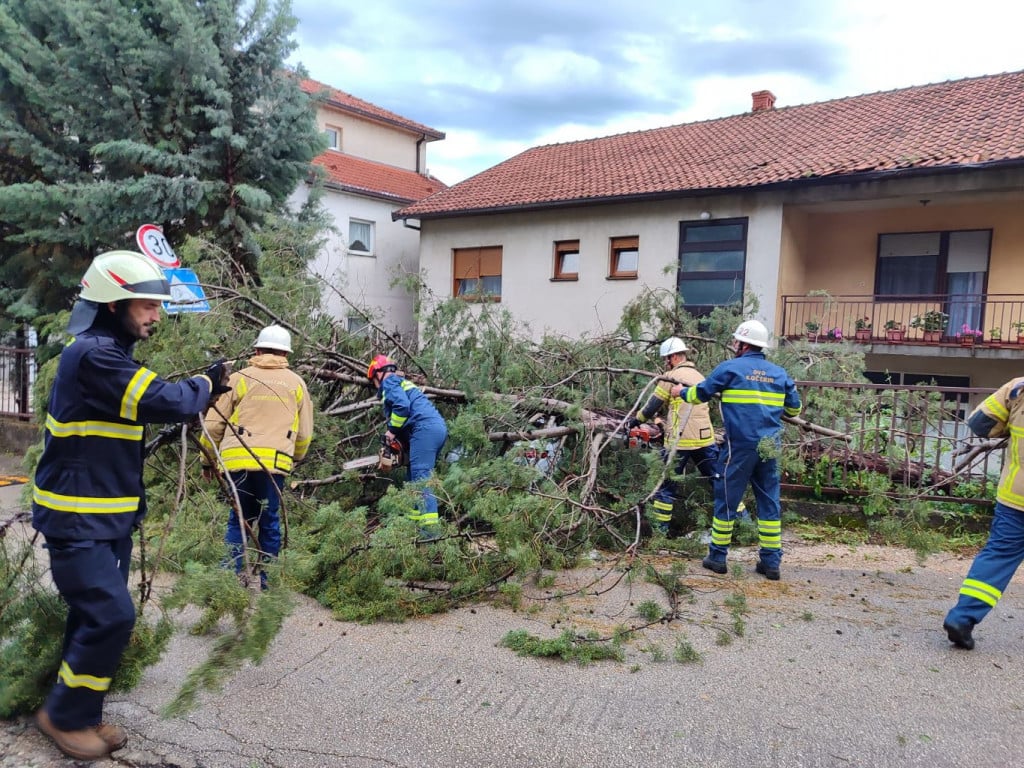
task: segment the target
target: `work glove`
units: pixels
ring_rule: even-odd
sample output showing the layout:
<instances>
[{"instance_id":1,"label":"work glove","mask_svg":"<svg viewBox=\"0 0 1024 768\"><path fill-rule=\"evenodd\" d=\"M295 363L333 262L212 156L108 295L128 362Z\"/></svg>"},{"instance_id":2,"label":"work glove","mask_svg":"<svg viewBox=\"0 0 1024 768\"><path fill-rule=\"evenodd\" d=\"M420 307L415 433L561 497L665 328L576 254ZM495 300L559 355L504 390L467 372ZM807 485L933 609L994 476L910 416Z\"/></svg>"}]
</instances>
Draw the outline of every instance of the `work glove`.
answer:
<instances>
[{"instance_id":1,"label":"work glove","mask_svg":"<svg viewBox=\"0 0 1024 768\"><path fill-rule=\"evenodd\" d=\"M211 396L218 396L231 390L228 382L232 371L230 362L222 357L207 368L203 373L212 381L212 387Z\"/></svg>"},{"instance_id":2,"label":"work glove","mask_svg":"<svg viewBox=\"0 0 1024 768\"><path fill-rule=\"evenodd\" d=\"M640 426L641 423L639 419L634 416L627 421L626 425L627 429L634 429Z\"/></svg>"}]
</instances>

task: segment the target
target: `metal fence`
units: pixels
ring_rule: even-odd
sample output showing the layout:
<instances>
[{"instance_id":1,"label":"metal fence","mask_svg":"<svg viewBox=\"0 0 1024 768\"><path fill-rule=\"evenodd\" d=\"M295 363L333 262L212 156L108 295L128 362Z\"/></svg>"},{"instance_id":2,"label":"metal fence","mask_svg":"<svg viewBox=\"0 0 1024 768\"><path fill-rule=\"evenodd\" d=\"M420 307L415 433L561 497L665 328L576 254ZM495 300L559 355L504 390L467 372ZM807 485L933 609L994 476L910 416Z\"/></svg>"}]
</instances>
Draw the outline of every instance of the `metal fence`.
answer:
<instances>
[{"instance_id":1,"label":"metal fence","mask_svg":"<svg viewBox=\"0 0 1024 768\"><path fill-rule=\"evenodd\" d=\"M799 460L783 479L785 488L825 495L865 496L878 491L877 474L889 477L895 487L907 487L917 499L989 506L1002 468L1003 452L1001 445L992 450L993 442L974 437L964 422L974 406L995 390L989 389L928 386L900 386L806 381L797 383L804 402L803 418L848 436L848 441L805 431L787 433L787 439L795 439Z\"/></svg>"},{"instance_id":2,"label":"metal fence","mask_svg":"<svg viewBox=\"0 0 1024 768\"><path fill-rule=\"evenodd\" d=\"M13 417L23 420L29 420L32 416L32 389L36 374L35 349L0 347L0 416Z\"/></svg>"}]
</instances>

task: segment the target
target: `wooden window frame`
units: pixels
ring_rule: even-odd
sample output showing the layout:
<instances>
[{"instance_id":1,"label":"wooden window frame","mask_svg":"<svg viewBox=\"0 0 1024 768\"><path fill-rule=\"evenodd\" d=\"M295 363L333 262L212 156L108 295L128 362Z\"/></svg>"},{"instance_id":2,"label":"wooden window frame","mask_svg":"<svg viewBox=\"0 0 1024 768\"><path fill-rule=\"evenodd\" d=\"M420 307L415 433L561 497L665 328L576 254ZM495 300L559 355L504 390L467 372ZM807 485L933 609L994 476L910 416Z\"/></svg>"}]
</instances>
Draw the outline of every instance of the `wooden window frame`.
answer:
<instances>
[{"instance_id":1,"label":"wooden window frame","mask_svg":"<svg viewBox=\"0 0 1024 768\"><path fill-rule=\"evenodd\" d=\"M580 251L579 240L554 241L554 267L552 281L578 281L579 277L579 261ZM577 256L577 270L573 272L565 271L564 266L565 257L573 254Z\"/></svg>"},{"instance_id":2,"label":"wooden window frame","mask_svg":"<svg viewBox=\"0 0 1024 768\"><path fill-rule=\"evenodd\" d=\"M609 245L609 267L607 280L638 280L639 256L639 235L632 236L619 236L610 238ZM621 270L618 265L619 259L623 253L629 251L637 251L637 269L631 270Z\"/></svg>"},{"instance_id":3,"label":"wooden window frame","mask_svg":"<svg viewBox=\"0 0 1024 768\"><path fill-rule=\"evenodd\" d=\"M452 296L466 301L477 302L485 301L500 302L502 297L501 290L503 247L499 245L452 249ZM499 277L499 293L459 293L463 280L481 280L488 277Z\"/></svg>"}]
</instances>

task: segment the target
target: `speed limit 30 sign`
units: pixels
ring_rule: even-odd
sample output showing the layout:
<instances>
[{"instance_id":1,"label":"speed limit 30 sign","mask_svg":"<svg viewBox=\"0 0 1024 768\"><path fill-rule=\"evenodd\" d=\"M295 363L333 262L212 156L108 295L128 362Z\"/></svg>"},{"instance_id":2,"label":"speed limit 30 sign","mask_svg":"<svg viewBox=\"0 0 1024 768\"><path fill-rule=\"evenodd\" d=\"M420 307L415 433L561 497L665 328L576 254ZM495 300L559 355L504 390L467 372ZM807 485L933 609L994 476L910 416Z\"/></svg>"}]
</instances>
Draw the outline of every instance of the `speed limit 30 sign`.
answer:
<instances>
[{"instance_id":1,"label":"speed limit 30 sign","mask_svg":"<svg viewBox=\"0 0 1024 768\"><path fill-rule=\"evenodd\" d=\"M180 266L180 261L171 248L159 226L152 224L144 224L137 229L136 240L141 251L148 256L163 269L172 269Z\"/></svg>"}]
</instances>

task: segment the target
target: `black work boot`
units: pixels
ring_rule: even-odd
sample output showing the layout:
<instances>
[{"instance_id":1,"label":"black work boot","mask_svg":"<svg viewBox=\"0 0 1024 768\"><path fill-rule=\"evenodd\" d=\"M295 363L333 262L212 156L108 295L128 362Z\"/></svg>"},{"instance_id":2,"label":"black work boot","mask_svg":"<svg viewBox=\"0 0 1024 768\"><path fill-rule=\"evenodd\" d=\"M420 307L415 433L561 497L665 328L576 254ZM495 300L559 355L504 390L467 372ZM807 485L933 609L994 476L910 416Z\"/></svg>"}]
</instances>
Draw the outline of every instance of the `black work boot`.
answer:
<instances>
[{"instance_id":1,"label":"black work boot","mask_svg":"<svg viewBox=\"0 0 1024 768\"><path fill-rule=\"evenodd\" d=\"M766 566L762 561L758 561L755 567L755 572L766 577L766 579L776 581L780 580L780 569Z\"/></svg>"},{"instance_id":2,"label":"black work boot","mask_svg":"<svg viewBox=\"0 0 1024 768\"><path fill-rule=\"evenodd\" d=\"M713 559L709 554L702 561L702 567L719 574L726 574L728 569L725 561Z\"/></svg>"},{"instance_id":3,"label":"black work boot","mask_svg":"<svg viewBox=\"0 0 1024 768\"><path fill-rule=\"evenodd\" d=\"M972 626L960 624L955 624L946 619L942 628L946 630L948 639L957 647L967 650L971 650L975 647L975 642L972 636Z\"/></svg>"}]
</instances>

